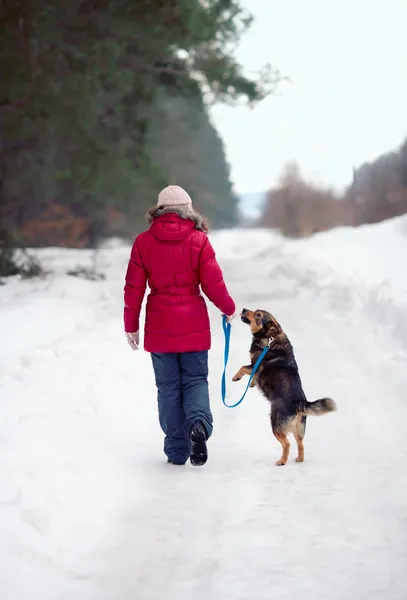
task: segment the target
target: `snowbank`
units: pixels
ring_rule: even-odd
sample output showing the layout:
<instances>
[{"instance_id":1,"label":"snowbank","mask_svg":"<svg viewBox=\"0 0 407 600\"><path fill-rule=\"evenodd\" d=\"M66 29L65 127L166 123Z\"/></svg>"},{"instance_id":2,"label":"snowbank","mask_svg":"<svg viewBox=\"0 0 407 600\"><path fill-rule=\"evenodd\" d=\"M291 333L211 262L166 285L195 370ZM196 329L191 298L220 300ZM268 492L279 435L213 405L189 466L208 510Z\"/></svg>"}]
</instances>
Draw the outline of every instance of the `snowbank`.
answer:
<instances>
[{"instance_id":1,"label":"snowbank","mask_svg":"<svg viewBox=\"0 0 407 600\"><path fill-rule=\"evenodd\" d=\"M350 285L359 284L367 286L389 286L389 295L392 291L394 297L401 297L407 302L407 215L373 225L366 225L356 228L344 227L317 234L309 238L294 240L285 239L277 232L263 229L243 230L232 230L216 233L212 235L218 256L222 259L251 258L262 256L267 259L267 251L271 252L278 248L299 261L302 266L321 271L321 277L329 277L333 283L346 282Z\"/></svg>"},{"instance_id":2,"label":"snowbank","mask_svg":"<svg viewBox=\"0 0 407 600\"><path fill-rule=\"evenodd\" d=\"M362 315L372 318L372 327L385 326L403 346L407 346L407 214L378 224L361 226L357 228L344 227L318 234L306 239L290 240L273 231L261 229L228 231L214 234L213 239L220 260L248 260L256 272L266 274L271 278L284 278L298 290L317 292L328 301L333 309L347 311L350 318L358 318ZM273 258L273 269L266 268Z\"/></svg>"},{"instance_id":3,"label":"snowbank","mask_svg":"<svg viewBox=\"0 0 407 600\"><path fill-rule=\"evenodd\" d=\"M372 328L387 327L390 332L407 349L407 215L377 224L361 226L357 228L341 228L316 235L310 239L292 242L286 250L305 268L314 269L319 273L314 279L321 292L331 297L331 302L337 307L343 297L345 309L357 317L364 316L370 318Z\"/></svg>"},{"instance_id":4,"label":"snowbank","mask_svg":"<svg viewBox=\"0 0 407 600\"><path fill-rule=\"evenodd\" d=\"M342 228L318 234L307 240L296 241L290 245L298 252L304 262L311 264L317 262L330 268L332 278L336 277L353 284L360 284L368 286L388 286L389 294L407 301L407 215L373 225L366 225L355 228Z\"/></svg>"}]
</instances>

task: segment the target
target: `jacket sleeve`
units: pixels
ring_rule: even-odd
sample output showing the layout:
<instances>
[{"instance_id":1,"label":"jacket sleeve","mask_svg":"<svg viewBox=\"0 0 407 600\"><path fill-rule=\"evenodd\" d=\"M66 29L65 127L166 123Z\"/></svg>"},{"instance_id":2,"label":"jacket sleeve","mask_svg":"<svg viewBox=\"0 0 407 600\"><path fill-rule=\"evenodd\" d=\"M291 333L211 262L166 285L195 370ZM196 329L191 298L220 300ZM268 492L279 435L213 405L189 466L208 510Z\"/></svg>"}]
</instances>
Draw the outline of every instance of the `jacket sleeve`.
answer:
<instances>
[{"instance_id":1,"label":"jacket sleeve","mask_svg":"<svg viewBox=\"0 0 407 600\"><path fill-rule=\"evenodd\" d=\"M200 254L199 267L199 274L202 290L211 302L223 313L228 316L232 315L235 311L235 303L229 294L224 281L221 269L216 259L214 250L208 238L205 235L205 241Z\"/></svg>"},{"instance_id":2,"label":"jacket sleeve","mask_svg":"<svg viewBox=\"0 0 407 600\"><path fill-rule=\"evenodd\" d=\"M139 320L140 312L146 288L147 274L143 264L139 248L136 239L132 248L125 279L124 296L124 324L125 332L133 333L139 331Z\"/></svg>"}]
</instances>

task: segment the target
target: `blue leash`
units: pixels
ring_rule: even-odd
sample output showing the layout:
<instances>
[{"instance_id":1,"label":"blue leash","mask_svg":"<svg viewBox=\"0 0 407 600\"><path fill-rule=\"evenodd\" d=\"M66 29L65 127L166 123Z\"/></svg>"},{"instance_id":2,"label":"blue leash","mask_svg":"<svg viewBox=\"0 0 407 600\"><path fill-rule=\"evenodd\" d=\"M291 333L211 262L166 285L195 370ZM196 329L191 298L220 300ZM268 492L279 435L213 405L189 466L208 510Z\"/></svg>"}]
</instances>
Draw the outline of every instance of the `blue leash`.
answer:
<instances>
[{"instance_id":1,"label":"blue leash","mask_svg":"<svg viewBox=\"0 0 407 600\"><path fill-rule=\"evenodd\" d=\"M241 398L234 404L230 405L226 404L226 369L229 357L231 330L231 324L227 321L227 317L223 314L222 319L222 324L225 338L224 361L224 368L222 377L221 390L222 401L226 408L236 408L244 399L254 376L266 353L268 352L270 345L265 347L255 363L251 372L247 386ZM269 345L272 341L274 340L270 340Z\"/></svg>"}]
</instances>

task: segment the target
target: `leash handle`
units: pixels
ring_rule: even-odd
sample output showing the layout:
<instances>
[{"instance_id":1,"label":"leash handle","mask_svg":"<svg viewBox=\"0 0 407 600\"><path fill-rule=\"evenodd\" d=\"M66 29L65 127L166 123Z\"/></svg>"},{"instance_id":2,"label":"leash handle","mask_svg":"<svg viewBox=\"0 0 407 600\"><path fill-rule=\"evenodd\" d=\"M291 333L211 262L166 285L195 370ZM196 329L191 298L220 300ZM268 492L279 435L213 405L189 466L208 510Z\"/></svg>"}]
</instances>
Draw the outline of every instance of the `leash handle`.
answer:
<instances>
[{"instance_id":1,"label":"leash handle","mask_svg":"<svg viewBox=\"0 0 407 600\"><path fill-rule=\"evenodd\" d=\"M226 370L228 362L230 348L231 326L224 314L222 317L222 324L225 338L224 361L224 367L221 384L221 395L224 406L228 408L234 408L241 404L245 397L254 376L265 355L269 349L269 345L265 347L255 363L251 372L247 386L242 396L235 404L229 405L226 402Z\"/></svg>"}]
</instances>

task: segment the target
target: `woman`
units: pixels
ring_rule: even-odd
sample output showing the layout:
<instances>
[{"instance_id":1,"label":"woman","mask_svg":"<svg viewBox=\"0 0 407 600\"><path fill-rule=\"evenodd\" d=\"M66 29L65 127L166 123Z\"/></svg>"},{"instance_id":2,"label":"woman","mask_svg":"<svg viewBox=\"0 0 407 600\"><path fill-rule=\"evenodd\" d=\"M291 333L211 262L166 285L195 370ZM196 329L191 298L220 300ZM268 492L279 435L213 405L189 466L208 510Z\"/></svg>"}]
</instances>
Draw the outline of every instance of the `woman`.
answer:
<instances>
[{"instance_id":1,"label":"woman","mask_svg":"<svg viewBox=\"0 0 407 600\"><path fill-rule=\"evenodd\" d=\"M169 186L160 192L157 205L148 212L150 228L136 237L127 270L124 297L124 326L129 345L136 351L139 344L139 316L147 282L150 289L147 302L144 343L145 350L151 353L158 395L159 421L165 436L164 451L170 464L184 465L189 458L193 466L202 466L207 460L207 439L211 436L213 419L211 414L208 388L208 351L211 345L209 317L205 301L200 292L200 288L222 313L233 319L235 305L224 283L222 273L207 235L207 227L202 217L194 211L191 199L187 192L179 186Z\"/></svg>"}]
</instances>

